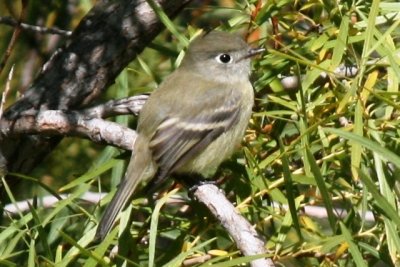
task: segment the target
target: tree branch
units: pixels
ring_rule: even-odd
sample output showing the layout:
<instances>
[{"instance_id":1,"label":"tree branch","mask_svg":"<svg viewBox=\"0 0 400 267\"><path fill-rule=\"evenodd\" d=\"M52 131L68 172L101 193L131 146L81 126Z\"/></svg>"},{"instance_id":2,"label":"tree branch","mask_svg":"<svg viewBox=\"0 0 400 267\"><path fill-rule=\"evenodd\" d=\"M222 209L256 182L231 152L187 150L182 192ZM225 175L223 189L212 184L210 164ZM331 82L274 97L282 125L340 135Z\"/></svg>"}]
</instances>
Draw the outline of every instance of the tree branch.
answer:
<instances>
[{"instance_id":1,"label":"tree branch","mask_svg":"<svg viewBox=\"0 0 400 267\"><path fill-rule=\"evenodd\" d=\"M70 37L73 33L70 31L63 30L56 28L43 27L39 26L22 23L18 24L18 21L13 18L8 16L2 17L0 15L0 24L3 24L11 26L16 26L18 25L21 29L34 32L36 33L47 34L55 34L67 37Z\"/></svg>"},{"instance_id":2,"label":"tree branch","mask_svg":"<svg viewBox=\"0 0 400 267\"><path fill-rule=\"evenodd\" d=\"M48 136L52 136L56 135L61 136L77 136L87 138L94 142L98 143L111 145L128 150L132 150L132 145L136 137L136 132L128 128L117 123L95 118L88 118L76 111L45 110L47 111L40 111L31 115L25 115L21 117L15 122L6 126L4 120L1 125L2 130L8 127L12 128L12 132L13 136L28 134L42 134Z\"/></svg>"},{"instance_id":3,"label":"tree branch","mask_svg":"<svg viewBox=\"0 0 400 267\"><path fill-rule=\"evenodd\" d=\"M136 96L133 96L116 100L110 100L105 103L80 111L82 115L93 118L106 118L118 115L126 115L133 114L137 116L145 102L149 96L147 95L140 95Z\"/></svg>"},{"instance_id":4,"label":"tree branch","mask_svg":"<svg viewBox=\"0 0 400 267\"><path fill-rule=\"evenodd\" d=\"M110 1L98 1L74 31L67 46L58 49L43 67L38 76L31 86L20 99L4 112L2 120L10 121L16 121L23 113L34 114L39 111L52 110L77 110L87 106L95 100L99 98L112 83L123 68L139 54L163 29L163 25L146 0L130 1L132 0ZM6 136L0 136L0 151L1 167L6 168L5 172L29 173L62 139L58 136L53 137L33 135L21 135L16 138L11 135ZM156 0L167 15L173 17L178 13L189 0ZM6 178L9 182L18 180L14 178ZM0 196L3 191L0 186Z\"/></svg>"},{"instance_id":5,"label":"tree branch","mask_svg":"<svg viewBox=\"0 0 400 267\"><path fill-rule=\"evenodd\" d=\"M49 136L53 135L66 136L77 136L87 138L94 142L116 146L123 149L131 150L136 136L136 132L126 127L116 123L104 120L102 119L112 116L133 114L137 115L148 97L147 95L141 95L115 100L111 100L103 104L90 108L78 111L70 111L52 110L23 112L18 119L13 121L5 120L0 120L0 133L4 136L11 136L15 137L25 134L41 134Z\"/></svg>"},{"instance_id":6,"label":"tree branch","mask_svg":"<svg viewBox=\"0 0 400 267\"><path fill-rule=\"evenodd\" d=\"M230 203L220 189L214 185L210 184L204 184L196 188L194 195L198 200L207 206L207 207L234 239L235 243L245 256L249 256L262 254L266 253L264 241L262 239L246 219L237 212L231 202ZM253 267L264 266L262 267L270 266L274 266L272 260L261 258L251 262L251 266Z\"/></svg>"}]
</instances>

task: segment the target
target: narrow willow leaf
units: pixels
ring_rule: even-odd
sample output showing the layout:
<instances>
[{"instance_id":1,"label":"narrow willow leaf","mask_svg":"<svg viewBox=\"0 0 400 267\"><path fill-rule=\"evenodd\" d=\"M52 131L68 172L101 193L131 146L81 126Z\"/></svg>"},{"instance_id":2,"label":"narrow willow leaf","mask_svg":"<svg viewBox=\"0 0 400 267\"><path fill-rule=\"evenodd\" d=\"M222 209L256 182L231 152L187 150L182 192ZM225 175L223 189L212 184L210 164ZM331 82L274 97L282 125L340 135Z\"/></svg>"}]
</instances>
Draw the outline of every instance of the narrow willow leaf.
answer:
<instances>
[{"instance_id":1,"label":"narrow willow leaf","mask_svg":"<svg viewBox=\"0 0 400 267\"><path fill-rule=\"evenodd\" d=\"M214 237L184 252L179 254L179 255L163 266L166 267L178 267L182 266L183 261L189 256L199 250L213 242L218 238Z\"/></svg>"},{"instance_id":2,"label":"narrow willow leaf","mask_svg":"<svg viewBox=\"0 0 400 267\"><path fill-rule=\"evenodd\" d=\"M101 256L86 247L92 242L95 234L95 229L93 229L84 235L77 241L60 230L59 235L68 243L72 245L72 246L65 255L63 259L57 266L60 267L69 266L71 261L72 261L76 255L81 254L89 258L92 258L98 264L95 266L105 266L103 267L109 266ZM110 245L109 240L112 240L117 232L117 229L113 229L107 236L103 243L108 243L107 247ZM99 248L99 251L103 249L104 244L100 246L103 248Z\"/></svg>"},{"instance_id":3,"label":"narrow willow leaf","mask_svg":"<svg viewBox=\"0 0 400 267\"><path fill-rule=\"evenodd\" d=\"M347 242L349 246L349 250L352 256L353 260L353 261L357 267L367 267L366 261L363 259L362 254L358 247L357 246L354 242L350 232L343 223L340 222L340 227L341 231Z\"/></svg>"},{"instance_id":4,"label":"narrow willow leaf","mask_svg":"<svg viewBox=\"0 0 400 267\"><path fill-rule=\"evenodd\" d=\"M351 167L352 175L353 179L357 180L359 179L358 174L358 170L360 167L361 160L362 154L362 145L357 142L351 142ZM356 105L354 119L354 126L353 130L354 134L358 135L359 136L363 136L363 112L362 101L358 100Z\"/></svg>"},{"instance_id":5,"label":"narrow willow leaf","mask_svg":"<svg viewBox=\"0 0 400 267\"><path fill-rule=\"evenodd\" d=\"M327 210L328 218L329 223L333 232L335 231L336 218L334 214L333 209L332 201L327 188L326 186L320 170L316 162L314 157L311 152L309 148L305 147L307 157L309 162L311 171L314 176L316 182L321 194L323 202L324 202L326 210Z\"/></svg>"},{"instance_id":6,"label":"narrow willow leaf","mask_svg":"<svg viewBox=\"0 0 400 267\"><path fill-rule=\"evenodd\" d=\"M370 49L373 44L374 40L375 22L376 18L379 13L379 5L380 1L378 0L373 0L372 3L368 17L367 27L365 31L365 38L362 55L361 57L360 68L358 77L360 77L358 80L358 84L361 86L362 79L360 78L364 76L364 72L366 67L366 63L372 51Z\"/></svg>"},{"instance_id":7,"label":"narrow willow leaf","mask_svg":"<svg viewBox=\"0 0 400 267\"><path fill-rule=\"evenodd\" d=\"M387 88L388 92L398 93L399 91L399 80L392 67L388 67L390 68L387 68L387 82L388 86ZM385 114L383 118L384 121L389 121L392 116L395 109L396 108L392 105L388 105L385 109Z\"/></svg>"},{"instance_id":8,"label":"narrow willow leaf","mask_svg":"<svg viewBox=\"0 0 400 267\"><path fill-rule=\"evenodd\" d=\"M162 207L172 195L176 193L179 189L174 189L160 199L158 200L151 217L150 231L149 242L149 267L153 267L155 262L155 253L156 241L158 224L158 220L160 216L160 212Z\"/></svg>"},{"instance_id":9,"label":"narrow willow leaf","mask_svg":"<svg viewBox=\"0 0 400 267\"><path fill-rule=\"evenodd\" d=\"M107 250L112 244L117 232L117 229L113 229L99 245L94 249L92 253L100 258L102 258L106 256ZM97 258L90 257L84 262L86 263L82 266L85 267L95 267L99 265Z\"/></svg>"},{"instance_id":10,"label":"narrow willow leaf","mask_svg":"<svg viewBox=\"0 0 400 267\"><path fill-rule=\"evenodd\" d=\"M400 217L397 212L393 207L379 192L372 180L364 172L360 171L360 178L371 194L373 196L374 202L381 210L385 215L385 216L389 218L398 225L400 225Z\"/></svg>"},{"instance_id":11,"label":"narrow willow leaf","mask_svg":"<svg viewBox=\"0 0 400 267\"><path fill-rule=\"evenodd\" d=\"M340 129L330 128L323 128L324 130L325 131L339 136L352 141L360 143L360 144L368 149L377 153L383 158L391 162L397 166L399 169L400 167L400 157L391 151L379 144L371 140L364 137L360 136L354 134Z\"/></svg>"},{"instance_id":12,"label":"narrow willow leaf","mask_svg":"<svg viewBox=\"0 0 400 267\"><path fill-rule=\"evenodd\" d=\"M242 266L248 266L248 262L249 263L257 259L269 257L271 257L271 255L269 254L259 254L261 255L245 256L233 259L229 259L228 261L212 264L213 267L223 267ZM204 267L211 266L207 263L203 264L198 267Z\"/></svg>"},{"instance_id":13,"label":"narrow willow leaf","mask_svg":"<svg viewBox=\"0 0 400 267\"><path fill-rule=\"evenodd\" d=\"M178 30L175 25L166 14L160 6L160 5L153 0L146 0L147 2L151 7L165 26L180 42L182 44L186 46L189 44L189 40L183 35Z\"/></svg>"},{"instance_id":14,"label":"narrow willow leaf","mask_svg":"<svg viewBox=\"0 0 400 267\"><path fill-rule=\"evenodd\" d=\"M29 250L28 263L28 267L35 267L36 253L36 248L35 250L36 245L35 240L32 236L31 239L31 241L29 245Z\"/></svg>"},{"instance_id":15,"label":"narrow willow leaf","mask_svg":"<svg viewBox=\"0 0 400 267\"><path fill-rule=\"evenodd\" d=\"M347 15L342 16L342 17L337 39L336 39L334 48L333 50L330 71L334 71L342 62L343 61L342 59L347 47L347 38L349 34L348 32L349 30L349 16Z\"/></svg>"},{"instance_id":16,"label":"narrow willow leaf","mask_svg":"<svg viewBox=\"0 0 400 267\"><path fill-rule=\"evenodd\" d=\"M49 245L47 241L48 240L48 236L47 233L43 227L41 220L38 214L33 206L28 202L29 207L30 211L32 214L36 225L36 229L38 233L38 238L45 252L47 258L53 260L53 257L52 252Z\"/></svg>"},{"instance_id":17,"label":"narrow willow leaf","mask_svg":"<svg viewBox=\"0 0 400 267\"><path fill-rule=\"evenodd\" d=\"M279 139L279 143L281 154L282 163L284 180L285 180L286 192L288 203L289 209L293 222L294 226L299 237L302 239L302 235L301 233L300 226L297 214L297 210L295 202L295 197L294 192L292 175L290 171L288 158L287 155L284 150L284 146L281 139Z\"/></svg>"},{"instance_id":18,"label":"narrow willow leaf","mask_svg":"<svg viewBox=\"0 0 400 267\"><path fill-rule=\"evenodd\" d=\"M99 166L93 170L88 172L81 176L75 179L71 182L64 186L59 189L60 192L62 192L77 186L79 186L88 181L107 171L112 168L117 164L119 160L113 159L111 159L106 163Z\"/></svg>"}]
</instances>

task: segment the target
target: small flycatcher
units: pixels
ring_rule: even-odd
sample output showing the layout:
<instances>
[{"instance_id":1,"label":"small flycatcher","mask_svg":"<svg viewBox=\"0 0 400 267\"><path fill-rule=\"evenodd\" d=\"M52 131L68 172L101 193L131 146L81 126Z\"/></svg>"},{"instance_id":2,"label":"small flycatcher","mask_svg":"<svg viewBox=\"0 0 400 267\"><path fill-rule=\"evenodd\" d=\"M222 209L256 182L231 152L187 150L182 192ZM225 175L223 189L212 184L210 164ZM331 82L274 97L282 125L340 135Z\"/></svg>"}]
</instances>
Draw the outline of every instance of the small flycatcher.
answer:
<instances>
[{"instance_id":1,"label":"small flycatcher","mask_svg":"<svg viewBox=\"0 0 400 267\"><path fill-rule=\"evenodd\" d=\"M140 114L137 129L138 136L135 142L131 159L128 166L126 174L100 222L95 236L103 240L110 230L117 216L131 198L137 185L141 182L156 179L157 183L170 176L177 175L199 175L207 177L213 174L222 161L230 157L234 150L241 141L251 115L254 98L253 89L249 80L250 68L250 59L253 55L261 53L265 49L251 49L241 37L229 33L213 31L197 38L191 43L181 65L169 76L162 82L158 89L153 92L145 104Z\"/></svg>"}]
</instances>

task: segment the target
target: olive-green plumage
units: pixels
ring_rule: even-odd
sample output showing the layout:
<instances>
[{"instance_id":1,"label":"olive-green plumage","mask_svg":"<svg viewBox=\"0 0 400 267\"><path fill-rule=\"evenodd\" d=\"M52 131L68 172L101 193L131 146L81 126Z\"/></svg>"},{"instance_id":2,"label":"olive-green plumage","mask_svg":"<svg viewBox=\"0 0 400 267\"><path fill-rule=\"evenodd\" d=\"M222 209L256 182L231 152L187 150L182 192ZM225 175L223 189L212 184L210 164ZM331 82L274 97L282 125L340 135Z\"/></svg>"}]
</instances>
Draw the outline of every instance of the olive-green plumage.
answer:
<instances>
[{"instance_id":1,"label":"olive-green plumage","mask_svg":"<svg viewBox=\"0 0 400 267\"><path fill-rule=\"evenodd\" d=\"M98 226L96 237L103 239L111 228L118 214L124 207L131 197L138 183L152 179L160 181L173 174L199 174L206 177L212 175L223 160L229 157L240 142L242 138L250 117L254 99L252 86L249 80L250 66L250 56L254 53L240 37L227 33L214 31L197 38L192 42L180 66L154 91L145 104L140 114L137 130L138 136L135 143L131 159L124 179L121 183L113 199L107 208Z\"/></svg>"}]
</instances>

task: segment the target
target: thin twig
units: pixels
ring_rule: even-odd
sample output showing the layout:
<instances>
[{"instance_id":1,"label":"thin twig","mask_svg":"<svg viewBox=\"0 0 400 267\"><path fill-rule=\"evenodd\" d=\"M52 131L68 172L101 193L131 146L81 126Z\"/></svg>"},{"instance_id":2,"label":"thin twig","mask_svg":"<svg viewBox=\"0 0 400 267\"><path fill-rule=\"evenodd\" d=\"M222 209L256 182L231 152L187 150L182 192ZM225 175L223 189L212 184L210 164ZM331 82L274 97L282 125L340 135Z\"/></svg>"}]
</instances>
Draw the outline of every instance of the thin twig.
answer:
<instances>
[{"instance_id":1,"label":"thin twig","mask_svg":"<svg viewBox=\"0 0 400 267\"><path fill-rule=\"evenodd\" d=\"M10 86L13 75L14 69L14 64L11 68L7 78L5 89L2 94L2 96L0 104L0 120L1 120L3 113L6 100L7 97L10 90L11 86Z\"/></svg>"},{"instance_id":2,"label":"thin twig","mask_svg":"<svg viewBox=\"0 0 400 267\"><path fill-rule=\"evenodd\" d=\"M358 72L358 68L355 66L340 65L331 73L330 74L335 76L336 78L341 79L347 79L352 78L356 76ZM280 77L280 81L282 86L284 89L289 91L298 89L300 86L302 77L294 76L283 76L285 77ZM326 79L328 77L328 73L326 72L322 72L321 71L320 76L322 79Z\"/></svg>"},{"instance_id":3,"label":"thin twig","mask_svg":"<svg viewBox=\"0 0 400 267\"><path fill-rule=\"evenodd\" d=\"M18 214L20 212L28 212L31 210L31 206L35 203L39 206L45 208L50 208L54 207L54 205L62 200L69 198L72 194L60 194L59 196L60 198L50 195L42 197L28 199L5 205L4 210L3 217L6 217L6 215ZM82 200L94 204L98 204L103 197L105 197L106 193L85 192L80 198Z\"/></svg>"},{"instance_id":4,"label":"thin twig","mask_svg":"<svg viewBox=\"0 0 400 267\"><path fill-rule=\"evenodd\" d=\"M27 24L25 23L21 23L20 25L21 29L38 33L45 34L54 34L63 36L68 38L72 36L72 31L62 30L57 28L49 27L45 27ZM0 24L3 24L11 26L16 26L18 25L18 21L11 17L5 16L7 17L0 17Z\"/></svg>"},{"instance_id":5,"label":"thin twig","mask_svg":"<svg viewBox=\"0 0 400 267\"><path fill-rule=\"evenodd\" d=\"M26 13L28 4L28 0L23 0L21 1L22 5L20 15L18 21L17 21L14 29L13 34L6 50L5 54L4 54L2 59L0 62L0 74L1 74L11 54L17 40L20 34L22 29L21 26L22 20L26 17Z\"/></svg>"},{"instance_id":6,"label":"thin twig","mask_svg":"<svg viewBox=\"0 0 400 267\"><path fill-rule=\"evenodd\" d=\"M108 102L86 109L79 112L83 115L92 118L107 118L118 115L126 115L133 114L137 116L145 102L149 96L147 95L139 95L120 99L107 101Z\"/></svg>"}]
</instances>

